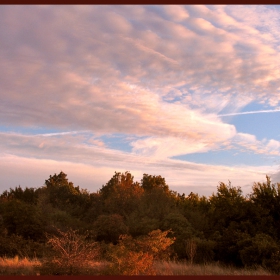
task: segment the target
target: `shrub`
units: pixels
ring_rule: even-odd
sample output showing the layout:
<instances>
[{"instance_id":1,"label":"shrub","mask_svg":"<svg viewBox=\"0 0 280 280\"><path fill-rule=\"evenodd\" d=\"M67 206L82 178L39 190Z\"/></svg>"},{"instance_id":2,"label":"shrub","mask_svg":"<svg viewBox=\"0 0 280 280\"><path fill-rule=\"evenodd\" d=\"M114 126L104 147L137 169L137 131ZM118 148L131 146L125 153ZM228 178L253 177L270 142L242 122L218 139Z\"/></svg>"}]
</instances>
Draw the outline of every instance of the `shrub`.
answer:
<instances>
[{"instance_id":1,"label":"shrub","mask_svg":"<svg viewBox=\"0 0 280 280\"><path fill-rule=\"evenodd\" d=\"M273 254L276 255L276 254L279 249L278 245L272 237L268 235L264 234L258 234L254 237L243 241L244 242L239 244L244 246L242 250L240 250L240 254L242 261L245 266L250 267L257 265L267 266L266 262L270 260Z\"/></svg>"},{"instance_id":2,"label":"shrub","mask_svg":"<svg viewBox=\"0 0 280 280\"><path fill-rule=\"evenodd\" d=\"M31 239L24 239L22 236L13 234L9 236L5 234L0 235L0 257L14 257L17 255L23 258L26 257L30 258L39 257L39 258L43 257L46 253L46 248L45 244L34 241Z\"/></svg>"},{"instance_id":3,"label":"shrub","mask_svg":"<svg viewBox=\"0 0 280 280\"><path fill-rule=\"evenodd\" d=\"M58 230L59 236L54 236L48 237L48 242L47 242L52 249L53 253L53 256L46 260L43 264L40 269L40 274L61 275L80 275L93 273L94 268L93 263L98 254L98 248L96 242L92 242L88 240L88 234L81 235L77 233L77 231L70 229L69 231L65 232Z\"/></svg>"},{"instance_id":4,"label":"shrub","mask_svg":"<svg viewBox=\"0 0 280 280\"><path fill-rule=\"evenodd\" d=\"M154 265L154 261L160 259L166 259L169 255L168 250L170 246L174 241L174 239L165 236L171 231L162 232L161 230L155 230L148 234L148 236L140 236L139 238L133 239L131 236L125 235L120 236L119 243L116 245L110 244L108 252L108 256L111 263L106 271L102 273L117 275L155 275Z\"/></svg>"}]
</instances>

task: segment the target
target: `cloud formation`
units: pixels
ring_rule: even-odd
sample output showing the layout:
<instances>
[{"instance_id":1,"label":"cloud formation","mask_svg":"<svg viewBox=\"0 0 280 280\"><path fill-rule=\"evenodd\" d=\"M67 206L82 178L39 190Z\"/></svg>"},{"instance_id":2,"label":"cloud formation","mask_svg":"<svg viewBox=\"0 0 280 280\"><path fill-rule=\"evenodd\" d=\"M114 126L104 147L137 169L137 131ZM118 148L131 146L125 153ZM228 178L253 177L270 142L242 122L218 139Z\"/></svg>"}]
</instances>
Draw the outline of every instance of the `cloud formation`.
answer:
<instances>
[{"instance_id":1,"label":"cloud formation","mask_svg":"<svg viewBox=\"0 0 280 280\"><path fill-rule=\"evenodd\" d=\"M1 69L1 84L4 88L2 95L1 118L8 124L18 123L44 125L51 123L59 128L68 127L70 123L90 129L104 130L93 119L98 116L106 118L107 129L113 129L115 116L122 122L122 114L132 117L125 121L128 126L131 121L134 127L141 127L144 111L150 109L149 102L162 102L161 98L167 95L171 98L179 95L181 100L190 106L195 105L201 109L213 96L230 103L235 96L254 94L253 98L261 100L265 98L274 99L279 97L279 80L278 51L273 43L278 38L274 31L268 39L262 30L257 30L256 16L246 24L239 18L233 17L230 7L217 7L213 10L207 7L196 7L190 6L178 7L178 21L174 16L174 7L162 6L153 7L145 6L118 7L110 6L61 7L49 6L12 7L6 6L1 8L1 38L4 43L0 50L1 59L3 63ZM138 104L134 100L140 95L144 95ZM266 17L275 12L268 9ZM136 107L133 112L128 108ZM128 83L136 87L129 88ZM123 106L116 110L117 105Z\"/></svg>"},{"instance_id":2,"label":"cloud formation","mask_svg":"<svg viewBox=\"0 0 280 280\"><path fill-rule=\"evenodd\" d=\"M279 141L275 139L257 140L255 136L238 132L234 125L226 123L220 117L256 113L239 111L253 101L260 104L269 104L273 109L258 111L265 113L279 111L280 89L279 49L280 38L279 25L280 13L278 8L261 6L136 6L4 6L0 7L0 60L0 126L10 128L10 132L0 132L0 153L42 163L44 160L63 161L73 164L83 164L111 169L122 166L125 157L126 166L133 166L137 174L145 168L151 168L156 165L159 173L166 168L198 170L193 173L201 178L201 165L169 159L173 156L219 149L235 147L256 153L279 155ZM108 147L101 138L105 135L109 137L118 133L130 136L131 152L125 152ZM39 134L16 132L19 127L23 130L43 128L52 132Z\"/></svg>"}]
</instances>

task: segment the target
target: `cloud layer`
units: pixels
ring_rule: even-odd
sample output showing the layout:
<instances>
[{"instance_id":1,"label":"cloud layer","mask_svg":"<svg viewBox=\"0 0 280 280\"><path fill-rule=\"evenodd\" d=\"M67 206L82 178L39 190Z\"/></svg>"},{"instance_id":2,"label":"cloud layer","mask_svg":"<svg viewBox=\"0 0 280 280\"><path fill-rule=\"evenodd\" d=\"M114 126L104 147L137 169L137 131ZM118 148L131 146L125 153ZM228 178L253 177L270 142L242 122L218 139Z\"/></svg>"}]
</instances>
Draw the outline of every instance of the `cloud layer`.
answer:
<instances>
[{"instance_id":1,"label":"cloud layer","mask_svg":"<svg viewBox=\"0 0 280 280\"><path fill-rule=\"evenodd\" d=\"M88 165L92 168L125 169L131 165L137 174L148 173L150 169L159 174L164 171L171 178L168 168L178 168L177 182L187 179L180 172L187 172L188 176L203 178L200 187L211 178L215 181L222 173L242 178L243 171L238 168L225 173L222 168L203 166L169 159L176 155L235 147L256 153L265 153L279 156L280 144L276 139L257 140L255 136L238 132L235 126L222 121L221 116L236 114L252 101L270 106L279 111L280 89L279 49L280 38L279 25L280 13L277 7L251 6L88 6L0 6L0 59L0 125L11 130L0 133L0 152L3 161L7 157L15 157L45 164L44 160ZM111 136L118 133L128 135L131 152L118 151L108 147L102 140L103 135ZM42 136L24 132L25 128L34 131L39 128L53 131ZM259 171L254 170L257 179Z\"/></svg>"}]
</instances>

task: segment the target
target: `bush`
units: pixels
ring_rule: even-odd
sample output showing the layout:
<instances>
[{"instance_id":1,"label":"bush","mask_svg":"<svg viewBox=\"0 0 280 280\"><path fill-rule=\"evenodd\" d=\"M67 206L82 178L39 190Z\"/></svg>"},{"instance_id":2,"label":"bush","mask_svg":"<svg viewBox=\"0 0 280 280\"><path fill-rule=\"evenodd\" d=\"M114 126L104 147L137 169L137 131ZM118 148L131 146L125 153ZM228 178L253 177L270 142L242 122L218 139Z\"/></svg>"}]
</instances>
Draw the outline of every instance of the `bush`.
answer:
<instances>
[{"instance_id":1,"label":"bush","mask_svg":"<svg viewBox=\"0 0 280 280\"><path fill-rule=\"evenodd\" d=\"M163 232L159 230L155 230L148 234L148 236L141 236L138 238L134 239L130 236L126 235L122 235L119 240L119 243L116 245L110 244L108 252L108 256L111 263L106 271L103 271L104 274L119 275L155 275L154 264L155 260L163 259L167 259L169 255L168 250L170 246L175 240L166 236L170 231Z\"/></svg>"},{"instance_id":2,"label":"bush","mask_svg":"<svg viewBox=\"0 0 280 280\"><path fill-rule=\"evenodd\" d=\"M78 275L89 274L93 273L94 269L94 261L98 254L98 248L96 242L92 242L88 240L88 234L82 235L78 234L77 231L70 229L69 231L65 232L58 230L59 236L48 237L48 242L47 242L52 249L54 255L48 259L44 262L40 268L40 274L53 275Z\"/></svg>"},{"instance_id":3,"label":"bush","mask_svg":"<svg viewBox=\"0 0 280 280\"><path fill-rule=\"evenodd\" d=\"M46 253L46 248L45 244L34 241L30 239L25 239L21 236L13 234L10 236L3 234L1 235L0 236L0 257L14 257L17 255L23 258L26 257L30 258L39 257L39 258L43 257Z\"/></svg>"},{"instance_id":4,"label":"bush","mask_svg":"<svg viewBox=\"0 0 280 280\"><path fill-rule=\"evenodd\" d=\"M123 217L117 214L112 214L110 215L100 215L97 219L93 225L96 236L98 241L104 241L108 243L114 243L116 244L118 240L120 235L128 233L128 227L125 225Z\"/></svg>"},{"instance_id":5,"label":"bush","mask_svg":"<svg viewBox=\"0 0 280 280\"><path fill-rule=\"evenodd\" d=\"M254 237L243 241L240 245L243 245L243 249L239 251L243 264L248 267L253 267L259 265L266 267L269 269L271 265L276 266L277 261L276 261L278 257L276 257L279 253L279 248L277 244L274 239L270 236L262 233L263 234L258 234ZM279 260L278 265L279 267Z\"/></svg>"}]
</instances>

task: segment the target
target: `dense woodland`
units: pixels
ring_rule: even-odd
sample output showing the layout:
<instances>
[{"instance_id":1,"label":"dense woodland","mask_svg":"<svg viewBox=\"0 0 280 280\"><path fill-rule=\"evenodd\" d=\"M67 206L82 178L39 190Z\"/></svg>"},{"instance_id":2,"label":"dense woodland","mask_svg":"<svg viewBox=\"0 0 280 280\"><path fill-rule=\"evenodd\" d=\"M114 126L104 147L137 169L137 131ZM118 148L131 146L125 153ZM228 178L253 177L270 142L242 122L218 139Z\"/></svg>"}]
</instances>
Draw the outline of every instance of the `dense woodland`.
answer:
<instances>
[{"instance_id":1,"label":"dense woodland","mask_svg":"<svg viewBox=\"0 0 280 280\"><path fill-rule=\"evenodd\" d=\"M244 196L241 189L230 184L220 183L216 192L208 198L192 192L188 195L182 194L172 191L162 177L144 174L140 182L136 182L130 172L115 173L111 179L96 192L91 193L69 182L65 173L61 172L50 177L45 182L44 186L36 189L18 187L3 192L0 197L0 256L12 257L19 256L33 258L44 258L48 256L56 236L62 236L71 233L76 234L97 244L99 249L99 258L108 260L109 252L115 251L115 256L123 250L130 250L151 241L158 242L162 240L162 252L166 253L168 248L168 254L160 256L178 260L187 260L192 263L209 263L214 262L241 267L251 267L262 266L275 273L280 273L280 183L272 184L268 175L265 183L253 183L251 194ZM137 255L138 259L144 256L146 252Z\"/></svg>"}]
</instances>

